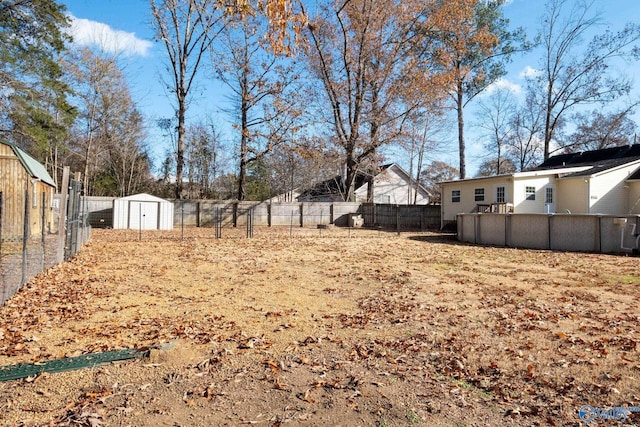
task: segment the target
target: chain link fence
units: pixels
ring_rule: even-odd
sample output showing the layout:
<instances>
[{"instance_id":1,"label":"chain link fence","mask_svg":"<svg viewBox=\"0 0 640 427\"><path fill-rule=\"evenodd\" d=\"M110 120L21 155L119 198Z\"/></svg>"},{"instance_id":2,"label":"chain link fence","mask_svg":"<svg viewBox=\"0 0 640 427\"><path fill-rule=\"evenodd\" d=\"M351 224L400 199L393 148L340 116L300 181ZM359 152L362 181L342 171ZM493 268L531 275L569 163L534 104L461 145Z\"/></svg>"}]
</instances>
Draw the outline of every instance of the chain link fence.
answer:
<instances>
[{"instance_id":1,"label":"chain link fence","mask_svg":"<svg viewBox=\"0 0 640 427\"><path fill-rule=\"evenodd\" d=\"M38 274L47 269L73 257L90 237L90 227L86 221L87 213L82 192L82 185L80 181L70 180L67 199L67 203L62 203L62 195L56 195L51 199L51 203L46 203L46 194L30 195L28 190L22 195L0 194L0 305L2 305L25 284ZM8 197L16 197L25 204L21 217L11 217L3 208ZM32 216L34 211L30 207L36 197L40 199L37 219ZM21 227L8 227L9 221L20 222ZM6 231L17 228L23 231L18 234Z\"/></svg>"}]
</instances>

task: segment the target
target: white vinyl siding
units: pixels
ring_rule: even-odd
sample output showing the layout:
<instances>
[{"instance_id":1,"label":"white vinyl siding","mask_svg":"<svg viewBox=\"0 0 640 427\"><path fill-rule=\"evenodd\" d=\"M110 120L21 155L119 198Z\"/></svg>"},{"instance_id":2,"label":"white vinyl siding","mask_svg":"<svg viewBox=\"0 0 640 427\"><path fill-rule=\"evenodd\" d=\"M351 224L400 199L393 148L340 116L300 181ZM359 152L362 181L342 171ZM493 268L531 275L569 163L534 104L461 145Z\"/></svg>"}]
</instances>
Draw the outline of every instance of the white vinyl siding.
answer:
<instances>
[{"instance_id":1,"label":"white vinyl siding","mask_svg":"<svg viewBox=\"0 0 640 427\"><path fill-rule=\"evenodd\" d=\"M514 205L514 213L545 213L544 194L542 191L545 187L555 182L555 178L551 175L545 175L547 176L531 177L525 177L517 180L514 184L514 197L513 201ZM531 193L532 187L535 192ZM533 196L535 198L527 198ZM529 192L526 191L529 187Z\"/></svg>"},{"instance_id":2,"label":"white vinyl siding","mask_svg":"<svg viewBox=\"0 0 640 427\"><path fill-rule=\"evenodd\" d=\"M629 207L628 212L631 214L640 214L640 181L628 182L629 186Z\"/></svg>"},{"instance_id":3,"label":"white vinyl siding","mask_svg":"<svg viewBox=\"0 0 640 427\"><path fill-rule=\"evenodd\" d=\"M505 187L505 201L510 202L513 198L512 184L506 180L509 178L502 177L474 179L444 183L442 186L442 217L443 221L455 221L457 213L469 213L474 212L478 203L482 203L475 200L475 190L481 188L485 189L485 204L491 201L492 195L487 195L487 191L492 191L497 186L501 186ZM460 191L460 197L458 202L453 202L453 191Z\"/></svg>"},{"instance_id":4,"label":"white vinyl siding","mask_svg":"<svg viewBox=\"0 0 640 427\"><path fill-rule=\"evenodd\" d=\"M592 176L589 183L589 214L600 214L619 215L626 214L631 209L629 197L629 187L626 181L630 174L638 168L638 161L632 166L626 166L611 170Z\"/></svg>"}]
</instances>

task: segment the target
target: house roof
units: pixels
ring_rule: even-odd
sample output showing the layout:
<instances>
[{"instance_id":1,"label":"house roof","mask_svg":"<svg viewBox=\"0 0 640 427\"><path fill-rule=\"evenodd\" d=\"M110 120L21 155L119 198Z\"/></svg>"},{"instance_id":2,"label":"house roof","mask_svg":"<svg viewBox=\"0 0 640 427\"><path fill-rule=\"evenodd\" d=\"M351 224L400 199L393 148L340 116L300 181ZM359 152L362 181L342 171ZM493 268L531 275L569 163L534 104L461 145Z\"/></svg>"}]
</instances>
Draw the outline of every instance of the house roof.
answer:
<instances>
[{"instance_id":1,"label":"house roof","mask_svg":"<svg viewBox=\"0 0 640 427\"><path fill-rule=\"evenodd\" d=\"M635 161L640 160L640 144L608 148L597 150L564 154L551 157L540 165L530 170L537 171L552 170L570 167L590 166L589 168L566 175L570 177L589 176Z\"/></svg>"},{"instance_id":2,"label":"house roof","mask_svg":"<svg viewBox=\"0 0 640 427\"><path fill-rule=\"evenodd\" d=\"M317 198L338 195L343 195L345 187L341 174L334 177L314 185L313 187L302 192L299 197L312 198ZM358 171L355 178L354 187L354 191L366 184L371 177L373 172L369 171ZM412 179L405 170L395 163L381 165L379 170L375 172L375 176L394 166L408 179ZM421 184L420 188L428 194L428 192Z\"/></svg>"},{"instance_id":3,"label":"house roof","mask_svg":"<svg viewBox=\"0 0 640 427\"><path fill-rule=\"evenodd\" d=\"M312 187L302 192L299 197L315 199L329 196L340 195L342 196L345 190L345 184L341 175L338 175L334 177L318 183ZM366 172L358 171L355 178L354 186L354 190L359 188L366 183L371 176L371 174ZM393 164L381 166L381 171L385 170Z\"/></svg>"},{"instance_id":4,"label":"house roof","mask_svg":"<svg viewBox=\"0 0 640 427\"><path fill-rule=\"evenodd\" d=\"M636 180L640 181L640 169L639 167L632 175L631 174L627 180L629 181L634 180L634 181Z\"/></svg>"},{"instance_id":5,"label":"house roof","mask_svg":"<svg viewBox=\"0 0 640 427\"><path fill-rule=\"evenodd\" d=\"M55 182L43 165L25 151L14 144L6 141L0 141L2 143L9 146L20 161L25 169L32 177L40 180L55 188L56 184Z\"/></svg>"}]
</instances>

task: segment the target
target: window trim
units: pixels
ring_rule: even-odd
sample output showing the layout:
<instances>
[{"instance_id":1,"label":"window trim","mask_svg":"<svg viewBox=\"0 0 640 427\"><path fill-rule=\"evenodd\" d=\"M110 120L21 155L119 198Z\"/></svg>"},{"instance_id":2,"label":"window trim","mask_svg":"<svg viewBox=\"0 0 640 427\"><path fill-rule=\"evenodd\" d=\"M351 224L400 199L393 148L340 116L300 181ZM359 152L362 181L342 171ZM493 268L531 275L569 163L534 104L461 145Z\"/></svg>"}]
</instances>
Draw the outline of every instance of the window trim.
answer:
<instances>
[{"instance_id":1,"label":"window trim","mask_svg":"<svg viewBox=\"0 0 640 427\"><path fill-rule=\"evenodd\" d=\"M525 186L525 200L530 201L535 201L536 199L536 187L534 186Z\"/></svg>"},{"instance_id":2,"label":"window trim","mask_svg":"<svg viewBox=\"0 0 640 427\"><path fill-rule=\"evenodd\" d=\"M552 204L554 203L553 198L554 200L554 194L553 187L546 187L545 192L545 204Z\"/></svg>"},{"instance_id":3,"label":"window trim","mask_svg":"<svg viewBox=\"0 0 640 427\"><path fill-rule=\"evenodd\" d=\"M506 203L506 186L502 185L496 187L496 203Z\"/></svg>"}]
</instances>

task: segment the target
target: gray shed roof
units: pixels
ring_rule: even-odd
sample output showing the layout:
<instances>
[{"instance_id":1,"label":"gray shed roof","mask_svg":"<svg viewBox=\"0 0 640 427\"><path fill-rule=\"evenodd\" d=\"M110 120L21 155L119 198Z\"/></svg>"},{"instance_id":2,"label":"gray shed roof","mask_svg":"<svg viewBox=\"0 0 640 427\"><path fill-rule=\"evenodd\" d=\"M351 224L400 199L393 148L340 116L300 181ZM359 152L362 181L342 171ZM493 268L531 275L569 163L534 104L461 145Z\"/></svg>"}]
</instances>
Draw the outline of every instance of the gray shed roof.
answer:
<instances>
[{"instance_id":1,"label":"gray shed roof","mask_svg":"<svg viewBox=\"0 0 640 427\"><path fill-rule=\"evenodd\" d=\"M0 143L3 143L11 147L15 154L21 162L26 171L34 178L46 183L55 188L56 188L56 183L42 164L19 147L12 143L4 141L0 141Z\"/></svg>"}]
</instances>

